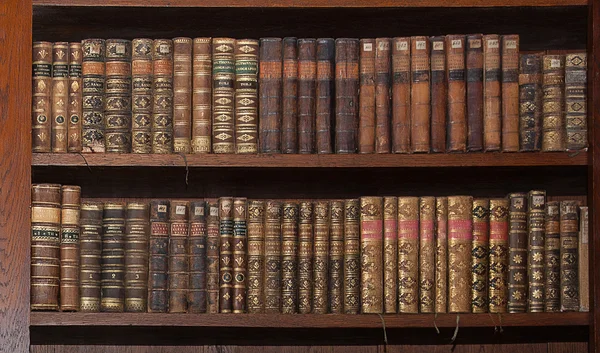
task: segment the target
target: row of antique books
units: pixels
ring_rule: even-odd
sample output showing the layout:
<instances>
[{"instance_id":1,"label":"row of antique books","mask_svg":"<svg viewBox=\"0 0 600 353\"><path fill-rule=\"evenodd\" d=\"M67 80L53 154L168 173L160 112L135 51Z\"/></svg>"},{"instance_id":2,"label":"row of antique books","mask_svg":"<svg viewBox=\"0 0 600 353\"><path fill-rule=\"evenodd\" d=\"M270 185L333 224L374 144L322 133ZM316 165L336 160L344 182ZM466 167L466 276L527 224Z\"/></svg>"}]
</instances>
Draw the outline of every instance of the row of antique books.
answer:
<instances>
[{"instance_id":1,"label":"row of antique books","mask_svg":"<svg viewBox=\"0 0 600 353\"><path fill-rule=\"evenodd\" d=\"M86 39L81 42L33 42L33 70L32 139L34 152L188 153L376 153L502 151L506 152L582 150L588 147L586 104L587 61L585 52L560 55L541 53L519 53L519 35L474 35L423 36L367 39L291 38L235 39L231 38L117 39Z\"/></svg>"},{"instance_id":2,"label":"row of antique books","mask_svg":"<svg viewBox=\"0 0 600 353\"><path fill-rule=\"evenodd\" d=\"M589 311L588 266L588 209L575 201L548 201L542 190L509 194L507 198L476 199L470 196L426 197L366 197L342 200L251 200L235 197L186 200L153 200L149 202L112 202L80 201L80 187L50 184L35 184L32 195L31 310L51 310L97 312L242 313L416 313L451 312L498 313L580 311Z\"/></svg>"}]
</instances>

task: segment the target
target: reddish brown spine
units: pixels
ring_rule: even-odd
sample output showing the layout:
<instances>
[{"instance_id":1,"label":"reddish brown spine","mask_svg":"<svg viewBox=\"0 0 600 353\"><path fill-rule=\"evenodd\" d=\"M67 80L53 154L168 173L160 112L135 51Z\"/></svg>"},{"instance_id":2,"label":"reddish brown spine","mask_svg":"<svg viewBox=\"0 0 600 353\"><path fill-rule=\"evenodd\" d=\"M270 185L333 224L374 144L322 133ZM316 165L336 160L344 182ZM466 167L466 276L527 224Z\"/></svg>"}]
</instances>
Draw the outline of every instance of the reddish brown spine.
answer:
<instances>
[{"instance_id":1,"label":"reddish brown spine","mask_svg":"<svg viewBox=\"0 0 600 353\"><path fill-rule=\"evenodd\" d=\"M466 151L467 130L466 113L466 94L465 71L465 35L446 35L447 57L448 101L448 125L447 132L448 140L447 142L448 152L462 152Z\"/></svg>"},{"instance_id":2,"label":"reddish brown spine","mask_svg":"<svg viewBox=\"0 0 600 353\"><path fill-rule=\"evenodd\" d=\"M411 45L409 36L401 38L394 38L392 42L392 70L393 74L392 95L392 152L397 153L410 153L411 126L410 116L411 100L411 77Z\"/></svg>"},{"instance_id":3,"label":"reddish brown spine","mask_svg":"<svg viewBox=\"0 0 600 353\"><path fill-rule=\"evenodd\" d=\"M446 148L447 92L446 63L445 36L438 36L430 38L431 46L431 148L432 152L445 152Z\"/></svg>"},{"instance_id":4,"label":"reddish brown spine","mask_svg":"<svg viewBox=\"0 0 600 353\"><path fill-rule=\"evenodd\" d=\"M429 152L430 148L430 60L429 55L430 51L428 37L411 37L411 105L410 112L411 134L411 150L414 152Z\"/></svg>"},{"instance_id":5,"label":"reddish brown spine","mask_svg":"<svg viewBox=\"0 0 600 353\"><path fill-rule=\"evenodd\" d=\"M334 116L334 105L335 101L334 90L334 68L335 44L333 38L319 38L317 41L317 67L316 98L316 149L318 154L328 154L333 152L332 144Z\"/></svg>"},{"instance_id":6,"label":"reddish brown spine","mask_svg":"<svg viewBox=\"0 0 600 353\"><path fill-rule=\"evenodd\" d=\"M501 40L502 56L501 54L502 70L502 151L507 152L517 152L519 149L519 88L518 84L519 64L519 35L504 35Z\"/></svg>"},{"instance_id":7,"label":"reddish brown spine","mask_svg":"<svg viewBox=\"0 0 600 353\"><path fill-rule=\"evenodd\" d=\"M376 47L375 39L360 39L360 61L359 68L360 72L359 111L359 153L375 153L375 65Z\"/></svg>"},{"instance_id":8,"label":"reddish brown spine","mask_svg":"<svg viewBox=\"0 0 600 353\"><path fill-rule=\"evenodd\" d=\"M260 43L259 93L259 141L261 153L281 153L281 103L282 81L282 42L281 38L261 38Z\"/></svg>"},{"instance_id":9,"label":"reddish brown spine","mask_svg":"<svg viewBox=\"0 0 600 353\"><path fill-rule=\"evenodd\" d=\"M282 118L281 145L282 153L298 153L298 132L297 128L298 124L298 57L297 38L293 37L287 37L283 39L283 65L282 98Z\"/></svg>"},{"instance_id":10,"label":"reddish brown spine","mask_svg":"<svg viewBox=\"0 0 600 353\"><path fill-rule=\"evenodd\" d=\"M482 41L484 37L480 34L467 35L466 44L466 60L467 118L467 151L479 151L483 149L483 46Z\"/></svg>"},{"instance_id":11,"label":"reddish brown spine","mask_svg":"<svg viewBox=\"0 0 600 353\"><path fill-rule=\"evenodd\" d=\"M375 153L390 153L391 149L390 132L391 117L390 106L391 58L391 49L390 51L391 42L390 38L376 38L375 83Z\"/></svg>"},{"instance_id":12,"label":"reddish brown spine","mask_svg":"<svg viewBox=\"0 0 600 353\"><path fill-rule=\"evenodd\" d=\"M299 153L314 153L315 149L316 107L315 102L317 70L316 53L317 55L317 40L308 38L298 40L298 140L298 145Z\"/></svg>"},{"instance_id":13,"label":"reddish brown spine","mask_svg":"<svg viewBox=\"0 0 600 353\"><path fill-rule=\"evenodd\" d=\"M336 153L356 153L358 140L358 99L359 77L359 40L351 38L341 38L336 40L336 123L335 127L336 135Z\"/></svg>"}]
</instances>

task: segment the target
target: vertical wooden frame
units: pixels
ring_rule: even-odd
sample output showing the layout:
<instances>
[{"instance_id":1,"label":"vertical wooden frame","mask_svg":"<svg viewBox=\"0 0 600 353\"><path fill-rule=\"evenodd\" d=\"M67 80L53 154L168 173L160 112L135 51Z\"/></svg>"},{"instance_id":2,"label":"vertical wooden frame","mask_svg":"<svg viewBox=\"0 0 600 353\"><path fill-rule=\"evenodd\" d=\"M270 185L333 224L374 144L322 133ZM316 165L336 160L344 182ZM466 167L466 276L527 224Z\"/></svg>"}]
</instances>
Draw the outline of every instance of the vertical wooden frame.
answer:
<instances>
[{"instance_id":1,"label":"vertical wooden frame","mask_svg":"<svg viewBox=\"0 0 600 353\"><path fill-rule=\"evenodd\" d=\"M590 323L589 352L600 352L600 265L600 239L597 234L600 229L600 218L597 213L600 202L600 149L600 133L595 130L600 123L600 0L589 0L588 7L588 93L588 103L589 155L590 161L588 169L588 202L590 206L590 245L589 249L590 269Z\"/></svg>"}]
</instances>

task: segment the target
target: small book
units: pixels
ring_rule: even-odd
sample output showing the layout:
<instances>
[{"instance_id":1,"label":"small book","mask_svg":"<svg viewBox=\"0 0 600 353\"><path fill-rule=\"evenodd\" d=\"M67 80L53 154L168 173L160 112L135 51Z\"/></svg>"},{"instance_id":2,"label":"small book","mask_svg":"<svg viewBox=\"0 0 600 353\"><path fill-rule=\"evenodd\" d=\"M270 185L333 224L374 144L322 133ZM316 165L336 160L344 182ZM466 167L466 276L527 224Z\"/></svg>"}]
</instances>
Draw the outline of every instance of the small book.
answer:
<instances>
[{"instance_id":1,"label":"small book","mask_svg":"<svg viewBox=\"0 0 600 353\"><path fill-rule=\"evenodd\" d=\"M142 202L131 202L127 203L126 216L125 249L125 312L146 312L147 308L148 288L149 260L149 238L150 232L149 209L149 204Z\"/></svg>"},{"instance_id":2,"label":"small book","mask_svg":"<svg viewBox=\"0 0 600 353\"><path fill-rule=\"evenodd\" d=\"M248 313L264 313L265 307L264 297L265 261L265 203L261 200L249 200L247 210L248 214L247 227L248 232L247 237L248 246L247 251L247 266L248 270L247 279L247 296L246 300Z\"/></svg>"},{"instance_id":3,"label":"small book","mask_svg":"<svg viewBox=\"0 0 600 353\"><path fill-rule=\"evenodd\" d=\"M158 312L163 313L167 312L169 296L168 295L169 235L170 226L169 225L169 201L165 200L153 200L150 204L150 226L149 249L149 266L148 299L148 312Z\"/></svg>"},{"instance_id":4,"label":"small book","mask_svg":"<svg viewBox=\"0 0 600 353\"><path fill-rule=\"evenodd\" d=\"M101 153L105 152L104 127L105 83L106 75L105 66L106 48L104 39L84 39L82 42L82 81L83 85L82 92L82 109L83 113L82 124L82 152L86 152ZM34 125L34 134L35 132L35 123Z\"/></svg>"},{"instance_id":5,"label":"small book","mask_svg":"<svg viewBox=\"0 0 600 353\"><path fill-rule=\"evenodd\" d=\"M132 44L130 40L120 39L106 39L106 74L105 97L105 148L107 153L131 153L131 148L132 75L131 67L132 53Z\"/></svg>"},{"instance_id":6,"label":"small book","mask_svg":"<svg viewBox=\"0 0 600 353\"><path fill-rule=\"evenodd\" d=\"M173 41L169 39L154 39L153 44L153 89L152 138L152 153L159 154L167 154L173 152Z\"/></svg>"},{"instance_id":7,"label":"small book","mask_svg":"<svg viewBox=\"0 0 600 353\"><path fill-rule=\"evenodd\" d=\"M344 295L344 301L343 306L345 314L358 314L360 309L359 305L360 301L360 213L360 203L359 199L347 199L344 203Z\"/></svg>"},{"instance_id":8,"label":"small book","mask_svg":"<svg viewBox=\"0 0 600 353\"><path fill-rule=\"evenodd\" d=\"M329 202L325 200L319 200L314 202L314 251L313 274L313 296L312 301L313 305L313 309L312 313L317 314L328 314L328 292L329 238L329 231L330 215Z\"/></svg>"},{"instance_id":9,"label":"small book","mask_svg":"<svg viewBox=\"0 0 600 353\"><path fill-rule=\"evenodd\" d=\"M473 237L472 212L473 206L473 200L471 196L449 196L448 199L448 301L448 313L462 313L471 311L471 249Z\"/></svg>"},{"instance_id":10,"label":"small book","mask_svg":"<svg viewBox=\"0 0 600 353\"><path fill-rule=\"evenodd\" d=\"M188 310L187 299L189 284L188 243L189 233L189 201L171 200L169 220L170 225L169 244L169 262L168 266L169 300L168 309L169 313L186 313Z\"/></svg>"},{"instance_id":11,"label":"small book","mask_svg":"<svg viewBox=\"0 0 600 353\"><path fill-rule=\"evenodd\" d=\"M79 298L80 304L79 311L84 312L99 312L100 308L101 287L100 276L101 278L102 230L103 202L84 201L81 203L80 222L80 271Z\"/></svg>"},{"instance_id":12,"label":"small book","mask_svg":"<svg viewBox=\"0 0 600 353\"><path fill-rule=\"evenodd\" d=\"M132 110L131 141L133 153L143 153L147 154L152 152L152 122L153 100L153 64L152 59L153 47L153 43L152 39L144 38L137 38L132 40Z\"/></svg>"},{"instance_id":13,"label":"small book","mask_svg":"<svg viewBox=\"0 0 600 353\"><path fill-rule=\"evenodd\" d=\"M67 113L69 94L69 72L68 68L69 56L69 42L54 42L52 49L52 103L51 128L52 134L51 138L52 152L56 153L67 152L68 141L67 128Z\"/></svg>"},{"instance_id":14,"label":"small book","mask_svg":"<svg viewBox=\"0 0 600 353\"><path fill-rule=\"evenodd\" d=\"M124 286L125 262L125 232L126 204L121 202L105 202L103 214L102 255L101 280L101 290L100 311L105 312L124 312L124 299L125 295Z\"/></svg>"},{"instance_id":15,"label":"small book","mask_svg":"<svg viewBox=\"0 0 600 353\"><path fill-rule=\"evenodd\" d=\"M208 37L199 37L193 39L193 52L192 67L193 65L192 80L192 139L191 143L192 153L211 153L212 119L212 38Z\"/></svg>"},{"instance_id":16,"label":"small book","mask_svg":"<svg viewBox=\"0 0 600 353\"><path fill-rule=\"evenodd\" d=\"M335 109L336 113L335 128L335 149L336 153L356 153L358 149L358 121L359 89L359 40L352 38L338 38L335 42L335 61L336 69L335 84L336 100Z\"/></svg>"},{"instance_id":17,"label":"small book","mask_svg":"<svg viewBox=\"0 0 600 353\"><path fill-rule=\"evenodd\" d=\"M189 154L191 151L191 135L192 113L192 59L193 43L192 38L184 37L178 37L173 39L173 137L173 149L175 153L180 153Z\"/></svg>"},{"instance_id":18,"label":"small book","mask_svg":"<svg viewBox=\"0 0 600 353\"><path fill-rule=\"evenodd\" d=\"M235 91L234 87L235 77L235 62L234 55L235 39L231 38L213 38L212 43L212 59L213 63L212 72L213 87L212 96L212 152L218 154L224 154L235 153L234 126L234 120L235 116L234 109L234 101Z\"/></svg>"},{"instance_id":19,"label":"small book","mask_svg":"<svg viewBox=\"0 0 600 353\"><path fill-rule=\"evenodd\" d=\"M298 53L297 38L293 37L283 38L283 68L282 91L282 120L281 135L282 153L298 153Z\"/></svg>"},{"instance_id":20,"label":"small book","mask_svg":"<svg viewBox=\"0 0 600 353\"><path fill-rule=\"evenodd\" d=\"M63 185L61 188L61 196L62 200L61 207L60 265L60 311L79 311L80 305L79 287L80 283L80 227L81 187L72 185Z\"/></svg>"},{"instance_id":21,"label":"small book","mask_svg":"<svg viewBox=\"0 0 600 353\"><path fill-rule=\"evenodd\" d=\"M384 292L383 287L383 225L383 201L382 197L360 197L360 203L361 207L360 228L361 278L361 313L366 314L379 314L383 313L383 296Z\"/></svg>"}]
</instances>

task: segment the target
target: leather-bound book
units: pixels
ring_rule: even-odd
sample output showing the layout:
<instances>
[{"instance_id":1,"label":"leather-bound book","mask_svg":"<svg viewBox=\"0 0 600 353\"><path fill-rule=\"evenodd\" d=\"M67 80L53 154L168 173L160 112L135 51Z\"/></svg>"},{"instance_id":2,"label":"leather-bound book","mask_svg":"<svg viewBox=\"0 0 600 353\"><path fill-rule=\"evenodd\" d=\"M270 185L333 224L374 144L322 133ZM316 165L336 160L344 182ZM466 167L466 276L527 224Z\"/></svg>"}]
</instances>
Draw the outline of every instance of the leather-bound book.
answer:
<instances>
[{"instance_id":1,"label":"leather-bound book","mask_svg":"<svg viewBox=\"0 0 600 353\"><path fill-rule=\"evenodd\" d=\"M489 203L490 207L489 220L490 220L489 245L489 313L505 313L507 310L507 301L508 289L507 285L508 275L508 212L509 200L505 198L499 199L490 199Z\"/></svg>"},{"instance_id":2,"label":"leather-bound book","mask_svg":"<svg viewBox=\"0 0 600 353\"><path fill-rule=\"evenodd\" d=\"M248 313L264 313L264 303L265 253L265 235L264 231L265 223L265 203L261 200L248 200L248 220L247 227L248 231L247 266L248 270L247 279L247 296L246 300Z\"/></svg>"},{"instance_id":3,"label":"leather-bound book","mask_svg":"<svg viewBox=\"0 0 600 353\"><path fill-rule=\"evenodd\" d=\"M483 44L482 42L483 38L482 34L467 35L466 42L466 62L467 108L467 151L481 151L483 148L483 117L484 113L483 96Z\"/></svg>"},{"instance_id":4,"label":"leather-bound book","mask_svg":"<svg viewBox=\"0 0 600 353\"><path fill-rule=\"evenodd\" d=\"M265 313L270 314L281 313L281 297L282 293L281 282L281 259L282 237L281 227L282 213L282 205L280 201L274 200L265 200L265 225L264 229L265 233L265 286L264 290L265 296Z\"/></svg>"},{"instance_id":5,"label":"leather-bound book","mask_svg":"<svg viewBox=\"0 0 600 353\"><path fill-rule=\"evenodd\" d=\"M233 261L233 313L246 313L247 271L246 253L247 237L247 198L233 198Z\"/></svg>"},{"instance_id":6,"label":"leather-bound book","mask_svg":"<svg viewBox=\"0 0 600 353\"><path fill-rule=\"evenodd\" d=\"M447 152L465 152L467 139L466 84L465 73L466 69L465 60L465 51L466 39L464 35L447 35L446 40L447 52L446 50L447 68L446 68L448 83L448 97Z\"/></svg>"},{"instance_id":7,"label":"leather-bound book","mask_svg":"<svg viewBox=\"0 0 600 353\"><path fill-rule=\"evenodd\" d=\"M213 153L235 153L234 126L234 98L235 66L234 53L235 39L231 38L213 38L212 45L212 58L213 62L212 73L213 86L212 97L212 149Z\"/></svg>"},{"instance_id":8,"label":"leather-bound book","mask_svg":"<svg viewBox=\"0 0 600 353\"><path fill-rule=\"evenodd\" d=\"M397 209L398 205L398 197L383 197L383 265L384 297L384 313L397 313L398 283L398 215Z\"/></svg>"},{"instance_id":9,"label":"leather-bound book","mask_svg":"<svg viewBox=\"0 0 600 353\"><path fill-rule=\"evenodd\" d=\"M282 91L282 117L281 140L281 145L282 153L298 153L298 55L297 38L293 37L287 37L283 39L283 68Z\"/></svg>"},{"instance_id":10,"label":"leather-bound book","mask_svg":"<svg viewBox=\"0 0 600 353\"><path fill-rule=\"evenodd\" d=\"M80 222L81 190L80 186L64 185L61 188L62 199L61 212L60 270L60 311L78 311L80 307L79 293L80 265Z\"/></svg>"},{"instance_id":11,"label":"leather-bound book","mask_svg":"<svg viewBox=\"0 0 600 353\"><path fill-rule=\"evenodd\" d=\"M314 236L313 229L313 205L311 201L300 201L298 207L299 211L298 218L298 295L298 312L301 314L308 314L312 313L313 273Z\"/></svg>"},{"instance_id":12,"label":"leather-bound book","mask_svg":"<svg viewBox=\"0 0 600 353\"><path fill-rule=\"evenodd\" d=\"M281 38L260 38L260 47L259 88L259 149L261 153L281 153L281 143L282 91L282 42Z\"/></svg>"},{"instance_id":13,"label":"leather-bound book","mask_svg":"<svg viewBox=\"0 0 600 353\"><path fill-rule=\"evenodd\" d=\"M560 312L560 201L549 201L546 203L545 216L545 235L544 258L545 271L544 312Z\"/></svg>"},{"instance_id":14,"label":"leather-bound book","mask_svg":"<svg viewBox=\"0 0 600 353\"><path fill-rule=\"evenodd\" d=\"M178 37L173 39L173 61L174 65L173 72L173 138L174 153L191 153L191 130L192 108L192 50L193 45L192 38L184 37Z\"/></svg>"},{"instance_id":15,"label":"leather-bound book","mask_svg":"<svg viewBox=\"0 0 600 353\"><path fill-rule=\"evenodd\" d=\"M127 153L131 152L132 83L132 70L131 66L132 56L132 41L121 39L106 39L106 74L105 97L105 144L107 153Z\"/></svg>"},{"instance_id":16,"label":"leather-bound book","mask_svg":"<svg viewBox=\"0 0 600 353\"><path fill-rule=\"evenodd\" d=\"M258 149L258 67L259 41L255 39L244 39L236 41L234 52L235 60L235 150L238 154L257 153Z\"/></svg>"},{"instance_id":17,"label":"leather-bound book","mask_svg":"<svg viewBox=\"0 0 600 353\"><path fill-rule=\"evenodd\" d=\"M332 141L334 130L334 114L335 110L334 106L335 102L334 87L335 76L334 73L335 41L331 38L319 38L317 41L317 59L315 101L316 119L315 131L316 137L316 152L320 154L329 154L333 152Z\"/></svg>"},{"instance_id":18,"label":"leather-bound book","mask_svg":"<svg viewBox=\"0 0 600 353\"><path fill-rule=\"evenodd\" d=\"M344 309L344 314L358 314L360 310L360 255L360 203L359 199L347 199L344 203L344 301L343 305Z\"/></svg>"},{"instance_id":19,"label":"leather-bound book","mask_svg":"<svg viewBox=\"0 0 600 353\"><path fill-rule=\"evenodd\" d=\"M578 213L579 201L561 201L560 206L560 312L571 311L579 311L578 254L578 230L579 224Z\"/></svg>"},{"instance_id":20,"label":"leather-bound book","mask_svg":"<svg viewBox=\"0 0 600 353\"><path fill-rule=\"evenodd\" d=\"M234 263L233 252L234 248L233 239L233 197L221 197L219 200L219 263L219 313L232 313L233 309L233 271Z\"/></svg>"},{"instance_id":21,"label":"leather-bound book","mask_svg":"<svg viewBox=\"0 0 600 353\"><path fill-rule=\"evenodd\" d=\"M376 38L376 45L375 76L375 153L391 153L391 148L390 130L391 122L391 98L390 94L391 86L391 38Z\"/></svg>"},{"instance_id":22,"label":"leather-bound book","mask_svg":"<svg viewBox=\"0 0 600 353\"><path fill-rule=\"evenodd\" d=\"M284 202L282 205L282 214L281 231L282 235L281 266L282 278L281 282L282 290L282 314L291 314L298 313L298 280L297 276L298 272L298 205L293 202Z\"/></svg>"},{"instance_id":23,"label":"leather-bound book","mask_svg":"<svg viewBox=\"0 0 600 353\"><path fill-rule=\"evenodd\" d=\"M205 313L207 309L206 282L206 264L207 216L208 208L205 200L190 201L190 232L188 242L189 284L187 300L188 304L188 312L193 313Z\"/></svg>"},{"instance_id":24,"label":"leather-bound book","mask_svg":"<svg viewBox=\"0 0 600 353\"><path fill-rule=\"evenodd\" d=\"M521 54L520 59L519 88L519 139L520 151L530 152L531 151L539 151L541 147L542 99L542 59L540 54Z\"/></svg>"},{"instance_id":25,"label":"leather-bound book","mask_svg":"<svg viewBox=\"0 0 600 353\"><path fill-rule=\"evenodd\" d=\"M32 64L33 68L32 79L32 152L51 152L51 114L52 72L52 42L33 42L32 55Z\"/></svg>"},{"instance_id":26,"label":"leather-bound book","mask_svg":"<svg viewBox=\"0 0 600 353\"><path fill-rule=\"evenodd\" d=\"M411 37L411 86L410 115L411 133L410 139L412 152L430 152L430 47L428 38L421 36Z\"/></svg>"},{"instance_id":27,"label":"leather-bound book","mask_svg":"<svg viewBox=\"0 0 600 353\"><path fill-rule=\"evenodd\" d=\"M372 38L360 39L359 70L359 83L360 87L359 94L359 153L375 153L375 71L376 41Z\"/></svg>"},{"instance_id":28,"label":"leather-bound book","mask_svg":"<svg viewBox=\"0 0 600 353\"><path fill-rule=\"evenodd\" d=\"M344 267L344 204L344 200L330 200L330 228L329 261L329 312L333 314L339 314L343 313L343 287L344 275L343 271Z\"/></svg>"},{"instance_id":29,"label":"leather-bound book","mask_svg":"<svg viewBox=\"0 0 600 353\"><path fill-rule=\"evenodd\" d=\"M31 216L32 229L31 248L31 293L30 304L31 310L58 310L59 306L60 252L61 217L61 186L57 184L33 184L31 191L32 195Z\"/></svg>"},{"instance_id":30,"label":"leather-bound book","mask_svg":"<svg viewBox=\"0 0 600 353\"><path fill-rule=\"evenodd\" d=\"M132 113L131 140L133 153L151 153L152 149L152 103L153 97L152 93L153 71L152 53L153 43L152 39L144 38L137 38L132 40Z\"/></svg>"},{"instance_id":31,"label":"leather-bound book","mask_svg":"<svg viewBox=\"0 0 600 353\"><path fill-rule=\"evenodd\" d=\"M567 151L587 150L588 146L587 115L587 54L583 52L581 53L567 54L565 58L565 107L566 115L565 119L566 129L566 147Z\"/></svg>"},{"instance_id":32,"label":"leather-bound book","mask_svg":"<svg viewBox=\"0 0 600 353\"><path fill-rule=\"evenodd\" d=\"M192 63L193 67L192 78L192 136L191 147L193 153L211 153L212 113L212 38L208 37L200 37L193 40L193 56Z\"/></svg>"},{"instance_id":33,"label":"leather-bound book","mask_svg":"<svg viewBox=\"0 0 600 353\"><path fill-rule=\"evenodd\" d=\"M544 300L545 282L544 278L545 272L544 249L545 243L545 220L546 198L546 192L539 190L531 190L528 195L528 279L529 283L528 290L528 305L527 312L544 312Z\"/></svg>"},{"instance_id":34,"label":"leather-bound book","mask_svg":"<svg viewBox=\"0 0 600 353\"><path fill-rule=\"evenodd\" d=\"M471 311L471 246L473 237L472 214L473 200L471 196L449 196L448 201L448 313L462 313Z\"/></svg>"},{"instance_id":35,"label":"leather-bound book","mask_svg":"<svg viewBox=\"0 0 600 353\"><path fill-rule=\"evenodd\" d=\"M431 55L431 146L431 152L445 152L446 148L446 135L447 97L446 58L445 36L430 37Z\"/></svg>"},{"instance_id":36,"label":"leather-bound book","mask_svg":"<svg viewBox=\"0 0 600 353\"><path fill-rule=\"evenodd\" d=\"M174 200L170 202L170 211L169 220L170 224L169 245L169 269L168 273L169 291L169 304L168 308L170 313L183 313L187 312L187 292L189 285L189 268L187 251L189 234L189 202Z\"/></svg>"},{"instance_id":37,"label":"leather-bound book","mask_svg":"<svg viewBox=\"0 0 600 353\"><path fill-rule=\"evenodd\" d=\"M150 233L149 210L149 204L144 202L129 202L127 205L127 212L125 240L125 312L145 312L147 309L148 285L149 261L149 237Z\"/></svg>"},{"instance_id":38,"label":"leather-bound book","mask_svg":"<svg viewBox=\"0 0 600 353\"><path fill-rule=\"evenodd\" d=\"M106 48L104 39L84 39L82 42L82 82L83 86L82 91L82 109L83 113L82 128L82 152L88 152L101 153L105 152L104 129L104 122L105 80L106 76L105 65L105 54Z\"/></svg>"},{"instance_id":39,"label":"leather-bound book","mask_svg":"<svg viewBox=\"0 0 600 353\"><path fill-rule=\"evenodd\" d=\"M330 215L329 202L325 200L319 200L314 202L314 247L313 278L313 309L312 313L317 314L326 314L328 311L328 267L329 245L329 231Z\"/></svg>"},{"instance_id":40,"label":"leather-bound book","mask_svg":"<svg viewBox=\"0 0 600 353\"><path fill-rule=\"evenodd\" d=\"M207 290L207 313L219 313L219 282L220 276L219 269L220 257L219 259L220 239L219 235L220 230L219 215L219 204L217 199L209 199L207 202L208 213L207 214L207 248L206 252Z\"/></svg>"},{"instance_id":41,"label":"leather-bound book","mask_svg":"<svg viewBox=\"0 0 600 353\"><path fill-rule=\"evenodd\" d=\"M565 59L564 55L543 55L543 68L542 87L543 91L542 106L542 151L546 152L555 151L565 151L565 118L564 83L565 73L564 69L565 63Z\"/></svg>"},{"instance_id":42,"label":"leather-bound book","mask_svg":"<svg viewBox=\"0 0 600 353\"><path fill-rule=\"evenodd\" d=\"M509 236L508 291L508 313L522 313L526 311L526 306L528 295L528 279L527 275L528 251L527 247L528 239L528 226L527 221L528 201L528 197L526 193L514 193L509 195Z\"/></svg>"},{"instance_id":43,"label":"leather-bound book","mask_svg":"<svg viewBox=\"0 0 600 353\"><path fill-rule=\"evenodd\" d=\"M431 313L435 312L435 289L434 285L435 281L435 252L436 247L434 239L435 224L436 202L435 197L426 197L420 197L419 206L419 312L424 313Z\"/></svg>"},{"instance_id":44,"label":"leather-bound book","mask_svg":"<svg viewBox=\"0 0 600 353\"><path fill-rule=\"evenodd\" d=\"M502 118L501 122L502 130L502 152L515 152L519 151L519 88L518 84L519 68L519 35L503 35L501 38L501 57L502 79L501 90L502 88Z\"/></svg>"},{"instance_id":45,"label":"leather-bound book","mask_svg":"<svg viewBox=\"0 0 600 353\"><path fill-rule=\"evenodd\" d=\"M67 132L67 112L69 92L69 88L68 84L69 78L68 66L69 58L69 42L54 42L52 49L52 114L51 127L52 133L51 140L53 153L67 152L68 139Z\"/></svg>"},{"instance_id":46,"label":"leather-bound book","mask_svg":"<svg viewBox=\"0 0 600 353\"><path fill-rule=\"evenodd\" d=\"M80 271L79 298L80 304L79 311L84 312L98 312L100 308L100 299L101 295L100 282L101 275L102 231L103 202L87 201L83 201L81 205L80 220Z\"/></svg>"},{"instance_id":47,"label":"leather-bound book","mask_svg":"<svg viewBox=\"0 0 600 353\"><path fill-rule=\"evenodd\" d=\"M103 217L102 252L101 291L100 311L107 312L124 312L124 285L125 263L125 230L126 204L119 202L105 202L104 206Z\"/></svg>"},{"instance_id":48,"label":"leather-bound book","mask_svg":"<svg viewBox=\"0 0 600 353\"><path fill-rule=\"evenodd\" d=\"M484 151L496 151L500 150L501 144L501 125L502 119L501 108L502 104L501 87L501 80L502 70L500 52L500 36L495 34L483 35L483 62L484 66L483 71L483 104L484 108L483 125L483 147Z\"/></svg>"},{"instance_id":49,"label":"leather-bound book","mask_svg":"<svg viewBox=\"0 0 600 353\"><path fill-rule=\"evenodd\" d=\"M308 154L315 153L316 149L316 100L317 66L317 40L312 38L303 38L298 40L298 152Z\"/></svg>"},{"instance_id":50,"label":"leather-bound book","mask_svg":"<svg viewBox=\"0 0 600 353\"><path fill-rule=\"evenodd\" d=\"M447 260L448 256L447 252L448 246L447 232L448 212L448 202L447 197L436 197L436 211L435 220L436 224L435 233L435 241L436 245L435 256L435 304L434 309L435 313L443 313L447 312L447 299L448 277L447 269L448 265Z\"/></svg>"},{"instance_id":51,"label":"leather-bound book","mask_svg":"<svg viewBox=\"0 0 600 353\"><path fill-rule=\"evenodd\" d=\"M360 232L361 274L360 278L361 288L361 313L366 314L382 314L384 309L383 300L384 289L383 282L383 202L382 197L360 197L361 212L360 221Z\"/></svg>"},{"instance_id":52,"label":"leather-bound book","mask_svg":"<svg viewBox=\"0 0 600 353\"><path fill-rule=\"evenodd\" d=\"M169 253L169 201L165 200L153 200L150 204L150 227L149 250L149 266L148 299L148 312L167 312L169 296L168 295L168 267L169 261L168 257Z\"/></svg>"},{"instance_id":53,"label":"leather-bound book","mask_svg":"<svg viewBox=\"0 0 600 353\"><path fill-rule=\"evenodd\" d=\"M473 240L471 249L472 274L471 311L474 313L483 313L488 312L488 287L489 233L489 221L490 203L488 199L475 199L473 202L472 216L473 224Z\"/></svg>"},{"instance_id":54,"label":"leather-bound book","mask_svg":"<svg viewBox=\"0 0 600 353\"><path fill-rule=\"evenodd\" d=\"M153 108L152 119L152 153L159 154L167 154L173 152L173 41L169 39L155 39L153 42Z\"/></svg>"},{"instance_id":55,"label":"leather-bound book","mask_svg":"<svg viewBox=\"0 0 600 353\"><path fill-rule=\"evenodd\" d=\"M71 42L69 45L68 79L69 85L68 89L67 126L68 143L67 148L67 152L81 152L82 148L81 134L82 132L82 63L82 47L81 42Z\"/></svg>"},{"instance_id":56,"label":"leather-bound book","mask_svg":"<svg viewBox=\"0 0 600 353\"><path fill-rule=\"evenodd\" d=\"M578 250L579 294L580 299L579 312L590 312L590 301L589 294L590 296L589 283L589 211L587 206L582 206L580 209L579 242Z\"/></svg>"},{"instance_id":57,"label":"leather-bound book","mask_svg":"<svg viewBox=\"0 0 600 353\"><path fill-rule=\"evenodd\" d=\"M419 305L419 264L418 260L419 254L419 197L398 197L398 289L399 313L418 313Z\"/></svg>"},{"instance_id":58,"label":"leather-bound book","mask_svg":"<svg viewBox=\"0 0 600 353\"><path fill-rule=\"evenodd\" d=\"M336 113L335 128L335 149L336 153L356 153L358 148L358 123L359 69L359 40L352 38L338 38L335 42L335 60L336 66L335 83L336 100L335 109Z\"/></svg>"},{"instance_id":59,"label":"leather-bound book","mask_svg":"<svg viewBox=\"0 0 600 353\"><path fill-rule=\"evenodd\" d=\"M411 150L411 115L410 111L411 107L411 37L397 37L392 40L392 72L393 76L392 87L392 123L391 132L393 153L409 153Z\"/></svg>"}]
</instances>

